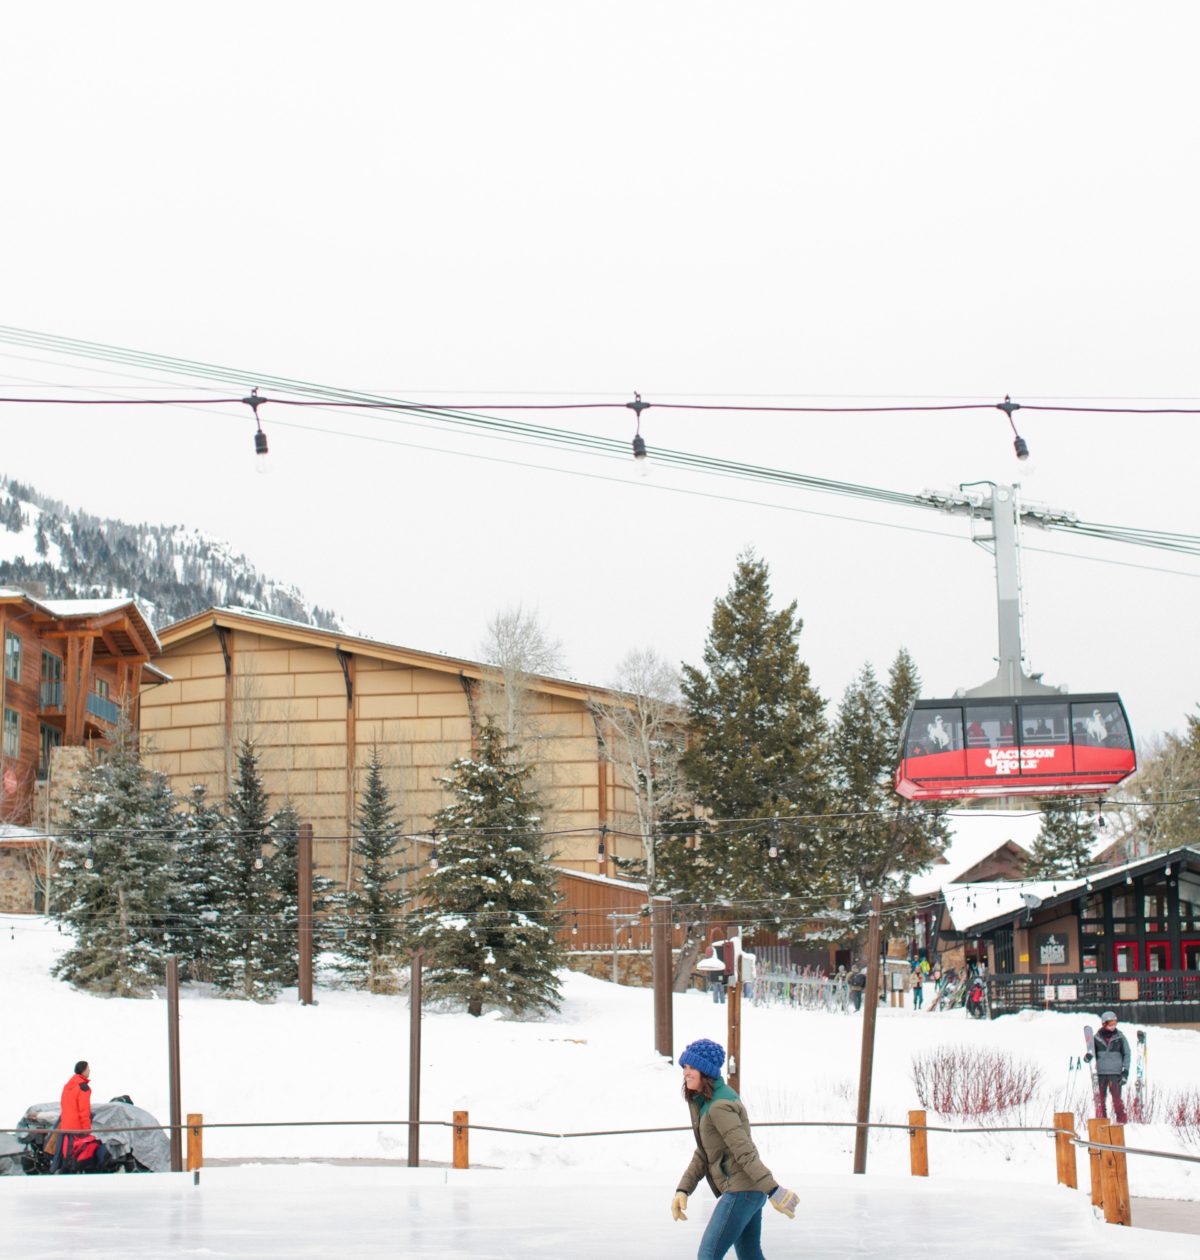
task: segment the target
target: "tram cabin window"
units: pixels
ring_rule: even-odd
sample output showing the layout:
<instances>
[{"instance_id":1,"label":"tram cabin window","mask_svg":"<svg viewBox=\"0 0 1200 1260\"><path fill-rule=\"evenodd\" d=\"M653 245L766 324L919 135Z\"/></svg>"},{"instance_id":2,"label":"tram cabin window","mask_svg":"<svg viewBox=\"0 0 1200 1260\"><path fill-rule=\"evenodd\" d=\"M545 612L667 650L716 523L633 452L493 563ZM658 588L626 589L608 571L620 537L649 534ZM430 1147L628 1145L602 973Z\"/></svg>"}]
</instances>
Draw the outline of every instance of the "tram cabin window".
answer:
<instances>
[{"instance_id":1,"label":"tram cabin window","mask_svg":"<svg viewBox=\"0 0 1200 1260\"><path fill-rule=\"evenodd\" d=\"M905 756L923 756L945 752L961 750L963 745L962 710L948 707L943 709L916 709L911 718L905 752Z\"/></svg>"},{"instance_id":2,"label":"tram cabin window","mask_svg":"<svg viewBox=\"0 0 1200 1260\"><path fill-rule=\"evenodd\" d=\"M1014 714L1012 705L973 705L965 709L967 747L995 747L1013 744Z\"/></svg>"},{"instance_id":3,"label":"tram cabin window","mask_svg":"<svg viewBox=\"0 0 1200 1260\"><path fill-rule=\"evenodd\" d=\"M1110 701L1095 703L1072 703L1071 708L1071 724L1073 739L1076 744L1116 748L1129 748L1131 744L1127 725L1120 707Z\"/></svg>"},{"instance_id":4,"label":"tram cabin window","mask_svg":"<svg viewBox=\"0 0 1200 1260\"><path fill-rule=\"evenodd\" d=\"M1021 704L1021 736L1023 745L1030 746L1041 744L1066 743L1070 740L1067 715L1068 705L1063 704Z\"/></svg>"}]
</instances>

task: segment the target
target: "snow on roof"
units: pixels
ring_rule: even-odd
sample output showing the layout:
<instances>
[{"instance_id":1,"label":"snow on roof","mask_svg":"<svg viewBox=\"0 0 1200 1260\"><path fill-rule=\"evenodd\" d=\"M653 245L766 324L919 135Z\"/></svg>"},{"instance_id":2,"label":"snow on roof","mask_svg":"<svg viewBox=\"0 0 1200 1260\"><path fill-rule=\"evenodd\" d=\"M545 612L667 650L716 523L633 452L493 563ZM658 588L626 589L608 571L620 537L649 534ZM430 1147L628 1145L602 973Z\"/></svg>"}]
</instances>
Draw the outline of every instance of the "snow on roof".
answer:
<instances>
[{"instance_id":1,"label":"snow on roof","mask_svg":"<svg viewBox=\"0 0 1200 1260\"><path fill-rule=\"evenodd\" d=\"M120 597L100 599L59 599L49 600L36 597L19 588L3 587L0 591L0 598L22 598L56 617L78 617L97 616L127 608L132 609L145 628L157 649L161 651L161 644L149 620L135 599L128 597Z\"/></svg>"},{"instance_id":2,"label":"snow on roof","mask_svg":"<svg viewBox=\"0 0 1200 1260\"><path fill-rule=\"evenodd\" d=\"M172 624L167 631L182 623L197 621L202 617L226 614L259 621L265 624L323 635L333 640L352 640L377 645L383 649L443 661L455 669L465 666L481 670L490 668L489 663L424 648L416 649L376 637L345 629L329 629L314 624L301 622L255 609L232 605L216 606ZM581 682L576 679L547 675L533 675L534 681L564 686L575 690L594 691L614 695L625 694L611 688Z\"/></svg>"},{"instance_id":3,"label":"snow on roof","mask_svg":"<svg viewBox=\"0 0 1200 1260\"><path fill-rule=\"evenodd\" d=\"M0 846L7 845L26 845L46 839L46 833L6 823L0 823Z\"/></svg>"},{"instance_id":4,"label":"snow on roof","mask_svg":"<svg viewBox=\"0 0 1200 1260\"><path fill-rule=\"evenodd\" d=\"M564 875L610 886L618 887L635 892L644 894L648 892L647 886L643 883L562 867L557 870L558 875Z\"/></svg>"},{"instance_id":5,"label":"snow on roof","mask_svg":"<svg viewBox=\"0 0 1200 1260\"><path fill-rule=\"evenodd\" d=\"M1028 850L1032 848L1041 826L1041 814L1036 811L996 811L960 810L946 815L951 838L944 855L945 863L937 863L910 881L910 892L922 895L936 892L1010 841Z\"/></svg>"},{"instance_id":6,"label":"snow on roof","mask_svg":"<svg viewBox=\"0 0 1200 1260\"><path fill-rule=\"evenodd\" d=\"M1025 909L1027 905L1026 896L1036 899L1033 906L1047 900L1065 900L1096 883L1108 883L1140 868L1151 867L1167 858L1167 853L1161 852L1133 859L1120 865L1097 870L1075 878L944 885L941 890L954 928L961 931ZM1200 850L1186 845L1184 851L1200 859Z\"/></svg>"}]
</instances>

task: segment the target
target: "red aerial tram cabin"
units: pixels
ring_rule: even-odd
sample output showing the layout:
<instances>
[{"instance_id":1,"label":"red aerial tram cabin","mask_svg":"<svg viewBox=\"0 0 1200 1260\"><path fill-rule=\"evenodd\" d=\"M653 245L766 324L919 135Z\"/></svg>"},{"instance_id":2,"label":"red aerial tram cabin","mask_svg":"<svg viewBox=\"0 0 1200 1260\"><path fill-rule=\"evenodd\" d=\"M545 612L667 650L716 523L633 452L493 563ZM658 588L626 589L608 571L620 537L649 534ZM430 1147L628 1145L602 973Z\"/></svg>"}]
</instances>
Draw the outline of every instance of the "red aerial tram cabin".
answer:
<instances>
[{"instance_id":1,"label":"red aerial tram cabin","mask_svg":"<svg viewBox=\"0 0 1200 1260\"><path fill-rule=\"evenodd\" d=\"M909 800L952 800L1011 795L1051 796L1103 793L1136 771L1136 759L1128 720L1119 696L1114 693L1045 694L1010 697L962 697L946 700L918 700L910 711L902 734L899 765L895 777L896 792Z\"/></svg>"}]
</instances>

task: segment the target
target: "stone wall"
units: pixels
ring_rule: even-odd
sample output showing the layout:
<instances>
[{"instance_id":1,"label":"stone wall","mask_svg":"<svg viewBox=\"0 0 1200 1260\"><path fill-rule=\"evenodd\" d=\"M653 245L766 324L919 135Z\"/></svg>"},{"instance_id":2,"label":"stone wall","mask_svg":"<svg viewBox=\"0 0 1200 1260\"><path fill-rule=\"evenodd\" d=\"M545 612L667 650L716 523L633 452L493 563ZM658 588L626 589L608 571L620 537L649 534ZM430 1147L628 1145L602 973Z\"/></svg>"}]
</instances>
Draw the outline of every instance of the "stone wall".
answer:
<instances>
[{"instance_id":1,"label":"stone wall","mask_svg":"<svg viewBox=\"0 0 1200 1260\"><path fill-rule=\"evenodd\" d=\"M618 983L633 987L651 988L653 984L651 951L621 950L618 954ZM612 982L612 955L611 951L575 951L566 953L566 964L569 969ZM679 961L680 951L672 951L672 970Z\"/></svg>"},{"instance_id":2,"label":"stone wall","mask_svg":"<svg viewBox=\"0 0 1200 1260\"><path fill-rule=\"evenodd\" d=\"M27 861L28 846L0 844L0 913L29 913L34 911L34 885Z\"/></svg>"}]
</instances>

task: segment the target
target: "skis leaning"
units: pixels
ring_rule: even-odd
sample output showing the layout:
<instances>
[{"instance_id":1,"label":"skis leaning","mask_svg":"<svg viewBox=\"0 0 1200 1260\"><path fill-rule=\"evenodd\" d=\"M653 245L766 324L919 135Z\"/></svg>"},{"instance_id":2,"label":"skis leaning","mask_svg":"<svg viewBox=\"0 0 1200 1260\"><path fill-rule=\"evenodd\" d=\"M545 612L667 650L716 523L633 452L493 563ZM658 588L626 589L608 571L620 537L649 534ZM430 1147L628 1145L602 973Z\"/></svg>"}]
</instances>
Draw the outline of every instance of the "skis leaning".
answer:
<instances>
[{"instance_id":1,"label":"skis leaning","mask_svg":"<svg viewBox=\"0 0 1200 1260\"><path fill-rule=\"evenodd\" d=\"M1147 1122L1146 1108L1147 1102L1147 1059L1148 1051L1146 1030L1138 1030L1136 1037L1135 1064L1135 1086L1131 1117L1141 1123Z\"/></svg>"},{"instance_id":2,"label":"skis leaning","mask_svg":"<svg viewBox=\"0 0 1200 1260\"><path fill-rule=\"evenodd\" d=\"M1095 1114L1098 1118L1102 1116L1102 1102L1100 1094L1098 1074L1095 1056L1094 1031L1090 1025L1083 1030L1086 1047L1086 1053L1091 1075L1094 1109Z\"/></svg>"}]
</instances>

